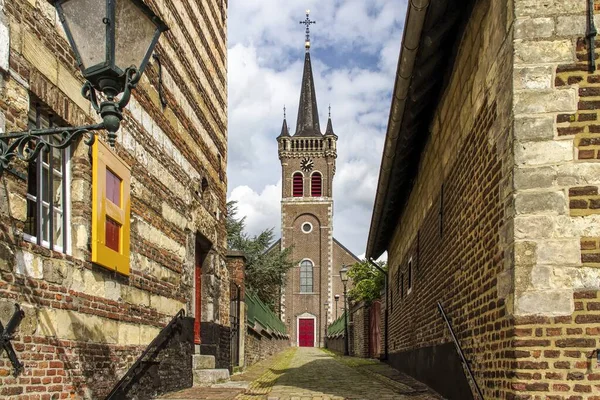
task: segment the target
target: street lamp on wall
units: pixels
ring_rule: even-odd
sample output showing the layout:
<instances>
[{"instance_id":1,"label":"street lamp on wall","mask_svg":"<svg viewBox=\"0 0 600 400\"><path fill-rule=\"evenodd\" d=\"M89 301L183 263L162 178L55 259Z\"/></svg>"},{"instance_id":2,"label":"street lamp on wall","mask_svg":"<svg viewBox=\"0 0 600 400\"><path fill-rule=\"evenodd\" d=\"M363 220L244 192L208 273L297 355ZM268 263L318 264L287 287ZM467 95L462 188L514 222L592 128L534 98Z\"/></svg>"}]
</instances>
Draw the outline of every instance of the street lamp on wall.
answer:
<instances>
[{"instance_id":1,"label":"street lamp on wall","mask_svg":"<svg viewBox=\"0 0 600 400\"><path fill-rule=\"evenodd\" d=\"M338 303L340 296L341 295L336 294L334 297L336 305L336 311L335 318L337 321L338 317Z\"/></svg>"},{"instance_id":2,"label":"street lamp on wall","mask_svg":"<svg viewBox=\"0 0 600 400\"><path fill-rule=\"evenodd\" d=\"M348 277L347 273L348 271L348 267L344 265L340 271L340 278L343 284L344 306L344 327L345 333L344 338L345 336L344 345L344 355L349 355L348 319L347 304L347 287Z\"/></svg>"},{"instance_id":3,"label":"street lamp on wall","mask_svg":"<svg viewBox=\"0 0 600 400\"><path fill-rule=\"evenodd\" d=\"M102 118L102 123L83 126L32 130L0 134L0 176L15 157L27 161L35 159L42 149L64 148L84 134L91 134L85 144L92 145L96 137L92 132L104 129L108 131L108 142L114 146L122 117L122 110L128 104L132 91L139 81L162 32L168 30L166 26L145 4L138 0L53 0L56 9L80 69L86 81L82 88L82 96L89 100L96 111ZM98 102L98 93L102 94L105 100ZM57 134L62 135L56 144Z\"/></svg>"}]
</instances>

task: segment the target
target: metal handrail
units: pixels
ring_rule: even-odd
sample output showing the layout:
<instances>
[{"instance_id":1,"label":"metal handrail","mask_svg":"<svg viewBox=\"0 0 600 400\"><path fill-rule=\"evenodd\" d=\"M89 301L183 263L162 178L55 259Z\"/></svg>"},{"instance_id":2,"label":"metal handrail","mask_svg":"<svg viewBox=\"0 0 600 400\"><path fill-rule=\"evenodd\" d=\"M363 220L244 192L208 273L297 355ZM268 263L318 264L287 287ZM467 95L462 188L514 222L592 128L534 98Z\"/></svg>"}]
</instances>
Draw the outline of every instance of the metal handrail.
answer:
<instances>
[{"instance_id":1,"label":"metal handrail","mask_svg":"<svg viewBox=\"0 0 600 400\"><path fill-rule=\"evenodd\" d=\"M165 338L175 326L179 320L185 316L185 312L182 308L165 327L157 335L127 372L115 386L105 399L108 400L115 400L123 398L121 397L116 397L124 386L127 381L132 378L132 377L144 358L150 351L154 347L158 347L157 345Z\"/></svg>"},{"instance_id":2,"label":"metal handrail","mask_svg":"<svg viewBox=\"0 0 600 400\"><path fill-rule=\"evenodd\" d=\"M468 376L473 384L478 395L480 400L485 400L481 391L479 387L468 362L459 343L451 324L451 323L444 310L442 304L438 300L437 305L439 310L449 330L453 340L456 349L463 364L466 368Z\"/></svg>"}]
</instances>

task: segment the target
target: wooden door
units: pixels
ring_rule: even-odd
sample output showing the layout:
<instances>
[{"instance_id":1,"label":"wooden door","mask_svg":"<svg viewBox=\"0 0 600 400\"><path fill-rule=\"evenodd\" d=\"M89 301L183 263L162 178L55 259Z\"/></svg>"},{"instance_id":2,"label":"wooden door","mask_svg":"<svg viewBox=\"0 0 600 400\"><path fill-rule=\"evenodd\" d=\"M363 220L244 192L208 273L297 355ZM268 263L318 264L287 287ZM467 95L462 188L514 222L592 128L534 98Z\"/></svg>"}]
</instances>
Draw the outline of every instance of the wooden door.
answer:
<instances>
[{"instance_id":1,"label":"wooden door","mask_svg":"<svg viewBox=\"0 0 600 400\"><path fill-rule=\"evenodd\" d=\"M380 354L381 350L380 346L381 336L380 324L381 318L381 303L378 301L374 301L370 308L369 323L369 357L374 358L378 358Z\"/></svg>"},{"instance_id":2,"label":"wooden door","mask_svg":"<svg viewBox=\"0 0 600 400\"><path fill-rule=\"evenodd\" d=\"M315 319L299 319L299 347L314 347Z\"/></svg>"}]
</instances>

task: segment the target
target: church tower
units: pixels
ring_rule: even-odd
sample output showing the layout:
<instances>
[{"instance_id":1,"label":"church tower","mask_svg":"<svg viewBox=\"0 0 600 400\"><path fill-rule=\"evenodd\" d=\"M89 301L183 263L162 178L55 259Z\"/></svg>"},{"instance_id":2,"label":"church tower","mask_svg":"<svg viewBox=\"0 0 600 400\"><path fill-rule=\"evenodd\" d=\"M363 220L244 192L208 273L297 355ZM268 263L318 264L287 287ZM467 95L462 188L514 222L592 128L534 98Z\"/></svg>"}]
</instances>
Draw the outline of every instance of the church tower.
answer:
<instances>
[{"instance_id":1,"label":"church tower","mask_svg":"<svg viewBox=\"0 0 600 400\"><path fill-rule=\"evenodd\" d=\"M287 274L281 298L281 316L287 326L293 345L312 347L322 345L325 328L335 317L334 295L341 292L339 273L345 258L348 263L356 262L356 258L333 239L333 180L335 173L338 137L334 133L330 114L325 132L321 132L311 63L309 29L311 22L307 10L306 21L306 36L304 65L297 120L294 134L290 136L284 108L284 117L281 133L277 138L279 158L282 166L282 197L281 208L282 228L280 245L282 249L292 247L291 258L297 263ZM326 316L326 302L328 306L328 315ZM336 251L340 245L343 251ZM336 253L345 254L336 257Z\"/></svg>"}]
</instances>

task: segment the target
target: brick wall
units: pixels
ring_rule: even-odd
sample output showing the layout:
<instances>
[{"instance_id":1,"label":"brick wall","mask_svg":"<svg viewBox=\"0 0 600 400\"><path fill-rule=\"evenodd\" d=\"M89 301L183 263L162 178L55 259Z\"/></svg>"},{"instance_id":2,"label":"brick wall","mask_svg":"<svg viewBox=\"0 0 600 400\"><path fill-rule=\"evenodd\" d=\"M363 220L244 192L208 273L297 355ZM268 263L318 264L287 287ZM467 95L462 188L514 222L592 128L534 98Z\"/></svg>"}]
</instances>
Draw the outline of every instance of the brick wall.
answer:
<instances>
[{"instance_id":1,"label":"brick wall","mask_svg":"<svg viewBox=\"0 0 600 400\"><path fill-rule=\"evenodd\" d=\"M284 337L269 336L263 333L260 333L249 327L248 326L245 338L244 351L245 367L248 367L264 359L281 351L290 346L290 339L288 336Z\"/></svg>"},{"instance_id":2,"label":"brick wall","mask_svg":"<svg viewBox=\"0 0 600 400\"><path fill-rule=\"evenodd\" d=\"M600 181L597 173L599 166L596 152L598 105L597 100L598 74L588 72L588 50L585 40L587 2L567 0L544 6L525 1L515 2L516 17L515 44L515 165L515 266L514 301L515 329L512 398L519 399L542 397L560 399L596 399L599 388L600 368L589 358L594 349L600 347L597 325L600 318L597 305L600 286L600 273L596 266L598 229L597 191ZM594 7L597 13L600 3L596 2Z\"/></svg>"},{"instance_id":3,"label":"brick wall","mask_svg":"<svg viewBox=\"0 0 600 400\"><path fill-rule=\"evenodd\" d=\"M352 308L350 316L353 328L352 331L352 340L351 355L356 357L369 358L369 327L370 307L363 303L358 303Z\"/></svg>"},{"instance_id":4,"label":"brick wall","mask_svg":"<svg viewBox=\"0 0 600 400\"><path fill-rule=\"evenodd\" d=\"M583 38L586 28L586 2L517 0L507 5L489 1L477 1L462 34L453 69L432 121L429 138L419 163L419 172L389 251L390 341L390 363L424 380L448 398L472 398L469 385L434 303L439 300L444 305L486 399L597 399L599 366L589 358L600 344L597 332L600 273L597 267L599 258L598 189L600 182L597 142L597 73L588 73L587 48Z\"/></svg>"},{"instance_id":5,"label":"brick wall","mask_svg":"<svg viewBox=\"0 0 600 400\"><path fill-rule=\"evenodd\" d=\"M83 398L99 398L106 394L163 326L182 308L193 316L193 285L196 233L200 233L213 244L203 270L203 320L227 329L229 316L229 275L225 264L226 242L225 220L226 180L223 172L226 168L226 10L219 1L160 2L148 0L147 4L172 28L161 38L156 51L161 57L163 68L163 89L168 105L163 108L158 97L158 67L152 60L125 112L115 151L131 168L131 274L127 278L90 263L91 213L91 164L87 146L80 142L74 146L71 162L71 254L65 255L25 241L22 235L26 218L27 182L5 172L0 184L0 317L4 323L12 312L14 301L21 304L27 314L14 341L19 358L25 362L25 373L17 379L8 376L10 365L4 357L0 362L0 398L22 399L55 396L79 396ZM13 0L1 2L0 31L9 35L0 34L0 113L8 131L26 129L30 99L40 102L47 110L72 126L94 122L97 116L80 92L83 82L52 6L46 1ZM12 165L20 174L28 172L25 163L16 162ZM4 62L6 44L9 43L8 69Z\"/></svg>"},{"instance_id":6,"label":"brick wall","mask_svg":"<svg viewBox=\"0 0 600 400\"><path fill-rule=\"evenodd\" d=\"M460 40L452 70L429 128L430 135L422 153L411 192L388 249L389 279L389 363L429 385L445 397L452 399L470 399L472 394L449 334L435 304L440 300L448 313L486 399L503 398L510 389L511 341L512 322L507 314L507 300L497 277L506 268L503 257L510 230L506 222L510 209L510 173L512 165L511 120L511 83L512 45L510 41L512 25L511 14L503 2L477 1L459 36ZM381 320L381 348L385 349L385 321Z\"/></svg>"}]
</instances>

